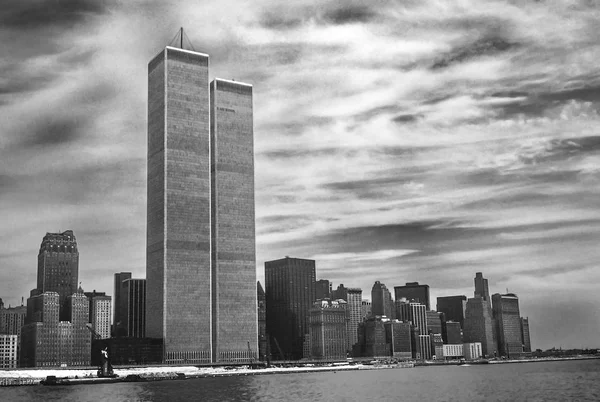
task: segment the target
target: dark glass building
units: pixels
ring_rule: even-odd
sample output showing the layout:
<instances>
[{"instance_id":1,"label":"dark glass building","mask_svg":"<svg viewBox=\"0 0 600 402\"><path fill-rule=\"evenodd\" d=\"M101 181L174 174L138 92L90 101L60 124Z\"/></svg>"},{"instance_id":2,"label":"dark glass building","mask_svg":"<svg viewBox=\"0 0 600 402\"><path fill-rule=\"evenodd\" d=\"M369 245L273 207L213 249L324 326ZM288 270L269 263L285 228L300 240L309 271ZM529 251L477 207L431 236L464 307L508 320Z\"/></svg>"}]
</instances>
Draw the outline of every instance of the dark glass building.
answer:
<instances>
[{"instance_id":1,"label":"dark glass building","mask_svg":"<svg viewBox=\"0 0 600 402\"><path fill-rule=\"evenodd\" d=\"M259 358L261 360L266 360L268 353L268 338L266 330L266 296L263 288L259 281L257 284L257 294L258 326L258 336Z\"/></svg>"},{"instance_id":2,"label":"dark glass building","mask_svg":"<svg viewBox=\"0 0 600 402\"><path fill-rule=\"evenodd\" d=\"M496 338L498 342L498 351L501 356L505 356L511 358L519 358L523 353L523 343L521 321L519 307L518 298L514 293L500 294L497 293L492 295L492 308L496 331Z\"/></svg>"},{"instance_id":3,"label":"dark glass building","mask_svg":"<svg viewBox=\"0 0 600 402\"><path fill-rule=\"evenodd\" d=\"M308 333L308 313L315 300L316 269L314 260L286 257L282 259L265 262L265 286L267 317L267 329L271 342L271 351L276 354L273 358L297 360L303 357L303 346L305 337Z\"/></svg>"},{"instance_id":4,"label":"dark glass building","mask_svg":"<svg viewBox=\"0 0 600 402\"><path fill-rule=\"evenodd\" d=\"M330 281L325 279L321 279L321 280L316 281L316 298L319 299L327 299L332 298L332 285Z\"/></svg>"},{"instance_id":5,"label":"dark glass building","mask_svg":"<svg viewBox=\"0 0 600 402\"><path fill-rule=\"evenodd\" d=\"M458 296L453 296L437 297L437 311L444 313L446 320L451 321L459 322L462 328L464 325L464 320L467 298L466 296L462 295L456 295Z\"/></svg>"},{"instance_id":6,"label":"dark glass building","mask_svg":"<svg viewBox=\"0 0 600 402\"><path fill-rule=\"evenodd\" d=\"M132 278L131 272L114 273L114 303L113 326L113 336L118 337L127 336L127 315L128 297L126 288L123 284L124 280Z\"/></svg>"},{"instance_id":7,"label":"dark glass building","mask_svg":"<svg viewBox=\"0 0 600 402\"><path fill-rule=\"evenodd\" d=\"M489 297L488 283L487 279L483 278L482 273L476 273L474 298L467 299L463 332L463 341L469 343L480 342L482 346L482 352L485 357L494 357L497 353L496 333L491 304Z\"/></svg>"},{"instance_id":8,"label":"dark glass building","mask_svg":"<svg viewBox=\"0 0 600 402\"><path fill-rule=\"evenodd\" d=\"M386 285L376 280L372 288L371 295L371 314L377 316L385 316L388 318L395 318L395 311L394 303L392 299L391 294L387 288Z\"/></svg>"},{"instance_id":9,"label":"dark glass building","mask_svg":"<svg viewBox=\"0 0 600 402\"><path fill-rule=\"evenodd\" d=\"M146 287L147 283L146 279L135 279L131 278L123 281L122 284L126 298L125 333L127 337L136 338L145 338L146 322Z\"/></svg>"},{"instance_id":10,"label":"dark glass building","mask_svg":"<svg viewBox=\"0 0 600 402\"><path fill-rule=\"evenodd\" d=\"M430 299L429 286L425 284L420 285L418 282L407 282L405 286L394 286L395 300L399 300L405 297L409 301L413 300L420 303L425 305L427 310L430 310Z\"/></svg>"},{"instance_id":11,"label":"dark glass building","mask_svg":"<svg viewBox=\"0 0 600 402\"><path fill-rule=\"evenodd\" d=\"M521 330L523 347L523 351L527 353L529 353L532 351L530 337L529 321L528 317L526 318L521 317Z\"/></svg>"}]
</instances>

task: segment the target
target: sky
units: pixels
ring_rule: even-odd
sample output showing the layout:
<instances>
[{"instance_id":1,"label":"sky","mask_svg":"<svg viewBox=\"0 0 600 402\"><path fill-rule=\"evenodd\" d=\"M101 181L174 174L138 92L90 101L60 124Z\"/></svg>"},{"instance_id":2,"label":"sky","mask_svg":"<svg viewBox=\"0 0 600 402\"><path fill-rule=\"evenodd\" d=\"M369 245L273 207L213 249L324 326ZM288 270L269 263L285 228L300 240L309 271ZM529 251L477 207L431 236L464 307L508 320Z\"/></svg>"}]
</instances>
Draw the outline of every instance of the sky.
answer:
<instances>
[{"instance_id":1,"label":"sky","mask_svg":"<svg viewBox=\"0 0 600 402\"><path fill-rule=\"evenodd\" d=\"M533 348L598 347L600 263L600 68L600 6L591 0L501 1L466 0L342 1L325 0L267 1L4 0L0 21L0 251L0 298L14 306L36 286L37 255L44 233L74 229L80 252L79 276L84 289L113 293L113 274L124 271L145 277L147 109L147 63L169 43L182 25L194 49L210 55L210 76L252 83L254 92L257 277L263 282L264 261L290 256L316 260L317 278L362 289L366 299L376 279L391 288L414 280L431 286L432 306L439 295L473 295L476 271L488 278L491 293L517 293L522 316L529 317Z\"/></svg>"}]
</instances>

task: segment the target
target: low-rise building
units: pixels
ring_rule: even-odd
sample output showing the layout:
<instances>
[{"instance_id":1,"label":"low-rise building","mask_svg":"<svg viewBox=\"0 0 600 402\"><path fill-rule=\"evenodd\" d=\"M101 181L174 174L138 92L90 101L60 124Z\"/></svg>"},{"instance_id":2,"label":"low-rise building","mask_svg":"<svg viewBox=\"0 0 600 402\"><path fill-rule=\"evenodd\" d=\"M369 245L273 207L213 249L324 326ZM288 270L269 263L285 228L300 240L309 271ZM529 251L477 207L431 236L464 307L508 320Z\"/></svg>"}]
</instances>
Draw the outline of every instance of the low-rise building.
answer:
<instances>
[{"instance_id":1,"label":"low-rise building","mask_svg":"<svg viewBox=\"0 0 600 402\"><path fill-rule=\"evenodd\" d=\"M10 369L17 368L18 361L17 357L18 339L17 335L0 334L0 369Z\"/></svg>"},{"instance_id":2,"label":"low-rise building","mask_svg":"<svg viewBox=\"0 0 600 402\"><path fill-rule=\"evenodd\" d=\"M482 344L479 342L476 342L472 343L464 343L463 346L463 350L464 358L467 360L474 360L479 359L483 356L482 349Z\"/></svg>"}]
</instances>

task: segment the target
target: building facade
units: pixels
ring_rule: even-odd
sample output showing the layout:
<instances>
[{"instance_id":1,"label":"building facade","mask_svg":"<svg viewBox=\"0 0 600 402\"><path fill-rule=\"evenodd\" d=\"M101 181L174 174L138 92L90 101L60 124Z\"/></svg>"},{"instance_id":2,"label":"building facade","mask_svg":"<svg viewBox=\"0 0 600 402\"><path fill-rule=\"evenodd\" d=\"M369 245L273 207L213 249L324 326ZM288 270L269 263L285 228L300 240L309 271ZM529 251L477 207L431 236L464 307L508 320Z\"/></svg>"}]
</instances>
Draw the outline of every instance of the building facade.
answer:
<instances>
[{"instance_id":1,"label":"building facade","mask_svg":"<svg viewBox=\"0 0 600 402\"><path fill-rule=\"evenodd\" d=\"M467 302L463 335L463 341L469 343L479 342L482 346L483 355L487 357L493 357L497 355L497 345L494 327L492 310L489 301L485 300L481 297L469 298Z\"/></svg>"},{"instance_id":2,"label":"building facade","mask_svg":"<svg viewBox=\"0 0 600 402\"><path fill-rule=\"evenodd\" d=\"M96 292L95 290L92 292L86 292L84 293L88 299L89 305L89 318L93 331L102 339L107 339L111 337L111 324L112 302L112 298L103 292Z\"/></svg>"},{"instance_id":3,"label":"building facade","mask_svg":"<svg viewBox=\"0 0 600 402\"><path fill-rule=\"evenodd\" d=\"M127 337L136 338L146 338L146 332L146 279L137 279L131 278L123 281L122 286L124 290L126 298L126 315L123 317L126 323L125 328Z\"/></svg>"},{"instance_id":4,"label":"building facade","mask_svg":"<svg viewBox=\"0 0 600 402\"><path fill-rule=\"evenodd\" d=\"M46 233L40 246L38 257L37 284L37 289L39 293L48 292L55 292L59 294L59 303L61 307L61 313L64 310L67 297L78 291L78 272L79 254L76 240L72 230L68 230L61 233ZM61 318L66 319L64 312Z\"/></svg>"},{"instance_id":5,"label":"building facade","mask_svg":"<svg viewBox=\"0 0 600 402\"><path fill-rule=\"evenodd\" d=\"M335 300L325 300L316 301L313 306L309 311L309 319L310 357L314 359L322 359L326 360L339 359L345 359L347 356L348 330L350 318L347 304L343 299Z\"/></svg>"},{"instance_id":6,"label":"building facade","mask_svg":"<svg viewBox=\"0 0 600 402\"><path fill-rule=\"evenodd\" d=\"M442 334L442 321L439 313L435 311L427 310L426 313L427 328L428 334Z\"/></svg>"},{"instance_id":7,"label":"building facade","mask_svg":"<svg viewBox=\"0 0 600 402\"><path fill-rule=\"evenodd\" d=\"M447 321L443 323L442 334L443 340L445 344L463 344L462 336L462 332L460 323L452 321Z\"/></svg>"},{"instance_id":8,"label":"building facade","mask_svg":"<svg viewBox=\"0 0 600 402\"><path fill-rule=\"evenodd\" d=\"M523 352L528 353L532 352L531 342L530 337L529 320L528 317L526 318L521 317L520 322L521 320L521 332L523 347Z\"/></svg>"},{"instance_id":9,"label":"building facade","mask_svg":"<svg viewBox=\"0 0 600 402\"><path fill-rule=\"evenodd\" d=\"M358 341L353 347L353 356L358 357L388 357L391 353L391 345L388 341L385 324L389 319L378 316L371 316L359 324L358 331Z\"/></svg>"},{"instance_id":10,"label":"building facade","mask_svg":"<svg viewBox=\"0 0 600 402\"><path fill-rule=\"evenodd\" d=\"M466 307L467 297L463 295L456 296L437 297L437 311L444 313L446 321L450 321L459 322L462 329L464 326L464 320Z\"/></svg>"},{"instance_id":11,"label":"building facade","mask_svg":"<svg viewBox=\"0 0 600 402\"><path fill-rule=\"evenodd\" d=\"M353 346L358 340L358 326L363 319L362 316L362 289L358 288L347 288L347 306L349 314L347 351L351 351Z\"/></svg>"},{"instance_id":12,"label":"building facade","mask_svg":"<svg viewBox=\"0 0 600 402\"><path fill-rule=\"evenodd\" d=\"M127 322L127 314L128 296L126 290L126 286L122 285L124 280L133 278L131 272L114 273L114 303L113 326L113 336L118 337L122 337L127 336L127 328L126 330Z\"/></svg>"},{"instance_id":13,"label":"building facade","mask_svg":"<svg viewBox=\"0 0 600 402\"><path fill-rule=\"evenodd\" d=\"M408 301L414 301L426 305L427 310L430 310L430 297L429 286L425 284L420 284L417 282L408 282L403 286L395 286L394 289L395 296L395 300L400 300L404 298Z\"/></svg>"},{"instance_id":14,"label":"building facade","mask_svg":"<svg viewBox=\"0 0 600 402\"><path fill-rule=\"evenodd\" d=\"M257 284L257 299L258 321L258 334L259 360L266 360L268 356L268 337L266 327L266 296L263 288L259 281Z\"/></svg>"},{"instance_id":15,"label":"building facade","mask_svg":"<svg viewBox=\"0 0 600 402\"><path fill-rule=\"evenodd\" d=\"M411 327L410 323L406 323L398 320L391 320L384 323L386 334L386 341L390 346L390 355L395 358L405 359L409 359L412 357L411 336Z\"/></svg>"},{"instance_id":16,"label":"building facade","mask_svg":"<svg viewBox=\"0 0 600 402\"><path fill-rule=\"evenodd\" d=\"M493 315L496 325L496 337L498 344L498 352L500 356L505 356L511 358L519 358L523 353L523 343L521 321L519 307L518 298L514 293L500 294L497 293L492 296L492 305Z\"/></svg>"},{"instance_id":17,"label":"building facade","mask_svg":"<svg viewBox=\"0 0 600 402\"><path fill-rule=\"evenodd\" d=\"M410 322L414 328L418 330L419 335L429 335L429 330L427 324L427 312L425 304L423 304L416 302L405 302L401 301L397 303L397 315L400 320L404 322Z\"/></svg>"},{"instance_id":18,"label":"building facade","mask_svg":"<svg viewBox=\"0 0 600 402\"><path fill-rule=\"evenodd\" d=\"M395 318L394 305L391 295L385 284L376 281L372 287L371 296L371 314L378 316L385 316L389 318Z\"/></svg>"},{"instance_id":19,"label":"building facade","mask_svg":"<svg viewBox=\"0 0 600 402\"><path fill-rule=\"evenodd\" d=\"M473 360L480 359L483 355L482 348L482 344L478 342L474 342L476 343L464 343L463 346L463 354L466 360Z\"/></svg>"},{"instance_id":20,"label":"building facade","mask_svg":"<svg viewBox=\"0 0 600 402\"><path fill-rule=\"evenodd\" d=\"M17 368L18 364L18 358L17 354L18 346L18 337L16 334L12 335L6 334L0 334L0 369L12 369Z\"/></svg>"},{"instance_id":21,"label":"building facade","mask_svg":"<svg viewBox=\"0 0 600 402\"><path fill-rule=\"evenodd\" d=\"M277 351L277 359L297 360L303 357L303 347L305 335L308 331L308 312L315 301L316 289L315 290L316 275L315 260L286 257L282 259L265 262L265 287L267 318L267 329L271 342L271 352Z\"/></svg>"},{"instance_id":22,"label":"building facade","mask_svg":"<svg viewBox=\"0 0 600 402\"><path fill-rule=\"evenodd\" d=\"M168 364L237 361L247 361L257 358L258 344L255 253L252 85L217 78L208 85L208 55L167 46L148 64L148 179L146 336L164 339L164 361Z\"/></svg>"},{"instance_id":23,"label":"building facade","mask_svg":"<svg viewBox=\"0 0 600 402\"><path fill-rule=\"evenodd\" d=\"M13 335L17 335L18 339L17 342L20 343L20 339L21 329L25 324L26 317L27 313L27 306L19 306L17 307L0 308L0 334Z\"/></svg>"},{"instance_id":24,"label":"building facade","mask_svg":"<svg viewBox=\"0 0 600 402\"><path fill-rule=\"evenodd\" d=\"M323 279L316 281L316 298L317 300L322 299L331 299L332 297L332 284L329 280Z\"/></svg>"}]
</instances>

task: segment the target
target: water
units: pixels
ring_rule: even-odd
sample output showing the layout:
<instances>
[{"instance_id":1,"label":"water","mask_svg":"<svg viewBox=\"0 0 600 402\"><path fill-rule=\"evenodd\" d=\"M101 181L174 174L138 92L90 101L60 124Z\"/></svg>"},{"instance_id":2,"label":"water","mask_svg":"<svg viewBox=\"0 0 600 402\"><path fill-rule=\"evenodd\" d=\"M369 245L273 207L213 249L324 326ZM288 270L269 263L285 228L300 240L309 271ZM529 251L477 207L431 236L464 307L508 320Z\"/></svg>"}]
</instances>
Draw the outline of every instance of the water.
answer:
<instances>
[{"instance_id":1,"label":"water","mask_svg":"<svg viewBox=\"0 0 600 402\"><path fill-rule=\"evenodd\" d=\"M240 401L465 401L600 401L600 360L551 362L491 365L420 367L414 368L269 375L220 377L178 381L168 381L145 383L126 383L47 387L35 386L0 388L0 401L15 401L43 400L48 401Z\"/></svg>"}]
</instances>

